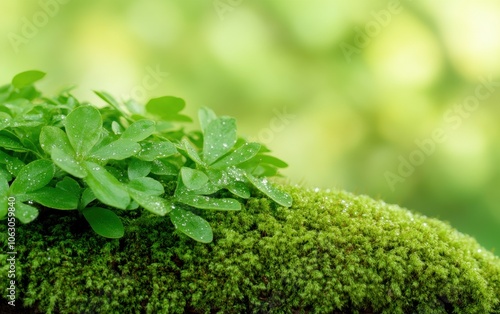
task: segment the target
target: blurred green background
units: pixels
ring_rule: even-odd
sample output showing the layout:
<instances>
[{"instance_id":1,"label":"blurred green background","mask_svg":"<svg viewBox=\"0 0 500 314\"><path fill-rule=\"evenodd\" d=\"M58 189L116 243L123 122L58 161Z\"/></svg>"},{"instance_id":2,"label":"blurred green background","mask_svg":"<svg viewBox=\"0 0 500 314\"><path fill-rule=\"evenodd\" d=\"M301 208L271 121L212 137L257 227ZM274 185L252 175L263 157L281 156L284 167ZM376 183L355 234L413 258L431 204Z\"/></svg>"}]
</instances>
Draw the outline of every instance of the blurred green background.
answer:
<instances>
[{"instance_id":1,"label":"blurred green background","mask_svg":"<svg viewBox=\"0 0 500 314\"><path fill-rule=\"evenodd\" d=\"M236 0L185 1L151 0L140 1L122 0L53 0L27 1L0 0L0 82L7 83L15 73L30 69L39 69L49 73L39 87L50 95L69 85L77 85L76 95L101 105L91 90L105 90L123 99L134 98L142 102L156 96L173 95L187 99L187 113L194 115L200 106L209 106L218 113L238 117L240 133L266 144L291 166L283 172L291 182L311 187L340 188L382 199L449 222L461 231L475 236L487 249L500 249L500 14L500 2L495 0L457 1L343 1L321 0L297 1L274 0L262 1Z\"/></svg>"}]
</instances>

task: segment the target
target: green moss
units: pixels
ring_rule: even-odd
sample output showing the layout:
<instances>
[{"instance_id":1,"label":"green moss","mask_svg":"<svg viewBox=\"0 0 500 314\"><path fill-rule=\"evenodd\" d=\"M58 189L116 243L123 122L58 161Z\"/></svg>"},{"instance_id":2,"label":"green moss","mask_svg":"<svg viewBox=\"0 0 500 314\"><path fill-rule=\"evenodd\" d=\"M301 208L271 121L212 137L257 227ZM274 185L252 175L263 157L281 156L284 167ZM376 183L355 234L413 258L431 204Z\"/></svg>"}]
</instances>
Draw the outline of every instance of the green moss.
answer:
<instances>
[{"instance_id":1,"label":"green moss","mask_svg":"<svg viewBox=\"0 0 500 314\"><path fill-rule=\"evenodd\" d=\"M365 197L341 192L307 191L297 187L285 187L294 196L294 206L289 209L277 206L266 198L253 198L247 201L244 211L234 213L208 212L204 214L214 228L214 241L210 244L201 244L175 232L164 218L142 217L136 220L127 220L127 230L123 239L109 240L94 236L90 231L76 232L78 224L84 223L73 216L49 215L42 222L19 227L17 239L20 299L26 304L47 313L218 313L374 313L500 313L500 259L477 244L473 239L458 232L443 222L413 214L404 209Z\"/></svg>"}]
</instances>

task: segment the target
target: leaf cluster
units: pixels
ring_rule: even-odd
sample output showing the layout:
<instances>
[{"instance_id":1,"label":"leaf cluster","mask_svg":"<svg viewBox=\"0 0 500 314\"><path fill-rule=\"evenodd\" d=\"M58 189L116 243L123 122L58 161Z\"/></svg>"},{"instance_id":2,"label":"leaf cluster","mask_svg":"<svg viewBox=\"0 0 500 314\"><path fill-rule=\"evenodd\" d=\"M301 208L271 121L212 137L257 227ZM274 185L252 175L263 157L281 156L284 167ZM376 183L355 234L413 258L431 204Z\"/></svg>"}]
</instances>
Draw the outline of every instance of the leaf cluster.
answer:
<instances>
[{"instance_id":1,"label":"leaf cluster","mask_svg":"<svg viewBox=\"0 0 500 314\"><path fill-rule=\"evenodd\" d=\"M170 96L151 99L144 107L131 100L121 103L105 92L95 92L105 103L102 109L78 100L67 89L54 98L43 97L33 84L46 75L39 71L28 71L16 75L10 84L0 87L0 219L9 216L7 199L12 196L16 198L15 217L23 223L30 223L38 217L40 206L61 210L78 210L97 234L110 238L123 237L125 227L116 212L143 209L160 216L168 216L177 230L198 241L208 243L214 238L209 223L195 213L200 210L236 211L241 209L241 201L250 197L253 186L280 205L288 207L293 203L290 195L274 187L267 178L278 174L278 169L288 166L282 161L269 155L269 150L263 145L238 137L235 118L223 116L219 117L209 108L200 108L199 113L200 131L187 132L177 124L193 121L181 112L185 106L184 100ZM172 182L176 189L164 188Z\"/></svg>"}]
</instances>

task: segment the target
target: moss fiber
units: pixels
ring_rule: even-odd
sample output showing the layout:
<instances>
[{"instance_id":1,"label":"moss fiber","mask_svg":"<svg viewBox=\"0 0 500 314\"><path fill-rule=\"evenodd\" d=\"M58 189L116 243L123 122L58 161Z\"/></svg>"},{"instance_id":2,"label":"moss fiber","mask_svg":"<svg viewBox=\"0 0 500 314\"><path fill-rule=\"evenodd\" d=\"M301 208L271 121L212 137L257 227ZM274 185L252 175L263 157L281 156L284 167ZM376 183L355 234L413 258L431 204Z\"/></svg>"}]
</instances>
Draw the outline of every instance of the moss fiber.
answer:
<instances>
[{"instance_id":1,"label":"moss fiber","mask_svg":"<svg viewBox=\"0 0 500 314\"><path fill-rule=\"evenodd\" d=\"M500 259L477 244L475 240L458 232L443 222L412 213L396 206L340 191L318 191L289 186L284 188L294 196L293 208L279 207L265 197L257 196L245 201L245 208L240 212L209 212L204 214L214 228L214 242L209 244L198 243L176 232L166 218L142 216L135 220L125 215L126 229L125 238L112 240L95 236L91 231L79 228L84 224L76 215L46 214L34 223L19 227L17 231L18 271L18 302L41 313L389 313L500 313ZM5 227L3 223L1 236L5 238Z\"/></svg>"}]
</instances>

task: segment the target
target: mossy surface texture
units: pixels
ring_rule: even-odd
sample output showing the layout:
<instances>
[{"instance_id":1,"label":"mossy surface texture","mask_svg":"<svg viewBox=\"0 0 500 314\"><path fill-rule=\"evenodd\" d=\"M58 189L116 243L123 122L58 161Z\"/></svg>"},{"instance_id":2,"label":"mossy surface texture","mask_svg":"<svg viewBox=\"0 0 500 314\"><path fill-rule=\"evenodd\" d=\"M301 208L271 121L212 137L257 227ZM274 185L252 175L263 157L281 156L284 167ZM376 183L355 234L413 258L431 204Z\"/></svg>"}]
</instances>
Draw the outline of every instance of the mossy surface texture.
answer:
<instances>
[{"instance_id":1,"label":"mossy surface texture","mask_svg":"<svg viewBox=\"0 0 500 314\"><path fill-rule=\"evenodd\" d=\"M164 219L144 215L137 219L125 218L127 231L124 238L112 240L97 237L89 230L79 230L78 225L85 223L77 217L59 214L42 215L39 222L18 227L17 235L19 293L18 300L45 313L333 313L500 313L500 259L481 247L471 238L456 231L443 222L417 215L393 205L339 191L329 192L290 187L283 187L295 198L292 208L279 207L265 197L252 197L241 212L200 212L214 227L214 241L209 244L198 243L176 232ZM5 225L1 234L5 239Z\"/></svg>"}]
</instances>

